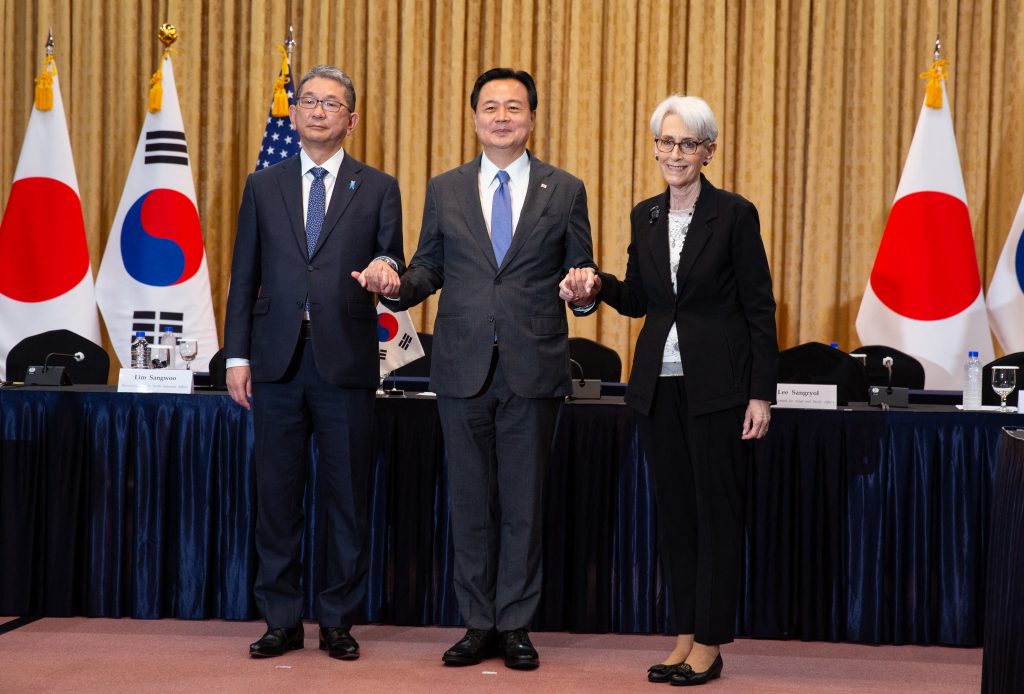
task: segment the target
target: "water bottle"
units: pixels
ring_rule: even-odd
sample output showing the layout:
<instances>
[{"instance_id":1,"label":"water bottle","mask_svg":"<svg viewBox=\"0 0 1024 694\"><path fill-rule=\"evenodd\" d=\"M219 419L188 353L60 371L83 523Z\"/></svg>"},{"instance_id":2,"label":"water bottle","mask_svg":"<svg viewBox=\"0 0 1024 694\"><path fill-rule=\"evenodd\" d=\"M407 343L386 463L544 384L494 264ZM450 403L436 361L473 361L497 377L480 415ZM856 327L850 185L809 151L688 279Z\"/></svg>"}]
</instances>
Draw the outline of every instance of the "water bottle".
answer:
<instances>
[{"instance_id":1,"label":"water bottle","mask_svg":"<svg viewBox=\"0 0 1024 694\"><path fill-rule=\"evenodd\" d=\"M968 359L965 365L965 384L963 392L963 409L968 410L976 410L981 408L982 378L983 368L977 351L969 351L968 355Z\"/></svg>"},{"instance_id":2,"label":"water bottle","mask_svg":"<svg viewBox=\"0 0 1024 694\"><path fill-rule=\"evenodd\" d=\"M147 360L146 355L148 343L144 331L136 331L131 344L131 368L138 369L142 369L147 368Z\"/></svg>"},{"instance_id":3,"label":"water bottle","mask_svg":"<svg viewBox=\"0 0 1024 694\"><path fill-rule=\"evenodd\" d=\"M165 326L158 340L158 344L167 347L166 354L166 366L170 368L176 368L176 362L175 358L177 338L171 326Z\"/></svg>"}]
</instances>

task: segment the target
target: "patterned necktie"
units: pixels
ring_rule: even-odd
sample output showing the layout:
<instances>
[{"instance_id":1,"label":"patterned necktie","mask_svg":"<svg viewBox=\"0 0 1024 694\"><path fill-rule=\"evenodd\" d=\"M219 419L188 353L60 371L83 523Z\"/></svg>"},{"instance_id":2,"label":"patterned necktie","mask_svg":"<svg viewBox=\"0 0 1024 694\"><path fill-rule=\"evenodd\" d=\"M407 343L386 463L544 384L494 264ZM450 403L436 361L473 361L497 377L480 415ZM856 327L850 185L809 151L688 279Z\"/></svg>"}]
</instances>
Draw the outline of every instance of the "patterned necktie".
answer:
<instances>
[{"instance_id":1,"label":"patterned necktie","mask_svg":"<svg viewBox=\"0 0 1024 694\"><path fill-rule=\"evenodd\" d=\"M509 174L503 170L499 170L496 175L499 185L493 196L491 223L491 239L497 263L500 266L506 253L510 246L512 238L512 212L509 189Z\"/></svg>"},{"instance_id":2,"label":"patterned necktie","mask_svg":"<svg viewBox=\"0 0 1024 694\"><path fill-rule=\"evenodd\" d=\"M312 256L324 223L326 203L326 192L324 178L328 172L325 168L315 167L310 170L314 177L310 187L307 208L306 225L305 229L308 255Z\"/></svg>"}]
</instances>

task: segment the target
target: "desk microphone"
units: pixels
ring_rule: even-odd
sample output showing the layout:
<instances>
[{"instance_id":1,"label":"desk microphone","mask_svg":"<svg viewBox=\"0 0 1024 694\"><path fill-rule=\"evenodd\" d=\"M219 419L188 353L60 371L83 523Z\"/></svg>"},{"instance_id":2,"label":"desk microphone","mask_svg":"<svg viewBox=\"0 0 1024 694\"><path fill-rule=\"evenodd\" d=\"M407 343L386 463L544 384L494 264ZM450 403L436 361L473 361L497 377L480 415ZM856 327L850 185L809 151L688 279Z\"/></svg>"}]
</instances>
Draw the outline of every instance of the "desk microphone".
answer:
<instances>
[{"instance_id":1,"label":"desk microphone","mask_svg":"<svg viewBox=\"0 0 1024 694\"><path fill-rule=\"evenodd\" d=\"M80 351L73 353L67 353L53 352L46 355L42 366L28 366L25 378L25 385L54 386L70 385L71 381L64 366L49 366L50 357L66 357L78 362L84 361L85 357L84 353Z\"/></svg>"},{"instance_id":2,"label":"desk microphone","mask_svg":"<svg viewBox=\"0 0 1024 694\"><path fill-rule=\"evenodd\" d=\"M887 369L888 375L887 393L891 394L893 391L892 381L893 379L893 375L892 371L894 362L892 356L885 356L882 360L883 366Z\"/></svg>"},{"instance_id":3,"label":"desk microphone","mask_svg":"<svg viewBox=\"0 0 1024 694\"><path fill-rule=\"evenodd\" d=\"M582 388L585 384L585 380L584 373L582 367L579 362L575 360L570 358L569 361L571 366L575 366L577 371L579 372L579 384Z\"/></svg>"},{"instance_id":4,"label":"desk microphone","mask_svg":"<svg viewBox=\"0 0 1024 694\"><path fill-rule=\"evenodd\" d=\"M61 353L55 352L47 354L44 360L43 369L44 373L49 370L49 361L51 357L58 356L73 358L75 362L83 362L85 358L84 352L78 351L73 354L67 353Z\"/></svg>"}]
</instances>

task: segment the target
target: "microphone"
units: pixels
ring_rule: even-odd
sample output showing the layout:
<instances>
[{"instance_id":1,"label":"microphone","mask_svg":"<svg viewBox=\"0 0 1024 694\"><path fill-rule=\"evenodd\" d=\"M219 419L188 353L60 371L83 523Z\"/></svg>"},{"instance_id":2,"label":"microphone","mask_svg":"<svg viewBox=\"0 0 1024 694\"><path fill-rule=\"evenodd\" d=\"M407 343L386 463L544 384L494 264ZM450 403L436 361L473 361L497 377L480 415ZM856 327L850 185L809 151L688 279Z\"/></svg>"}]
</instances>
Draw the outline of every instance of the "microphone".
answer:
<instances>
[{"instance_id":1,"label":"microphone","mask_svg":"<svg viewBox=\"0 0 1024 694\"><path fill-rule=\"evenodd\" d=\"M888 373L888 377L887 392L891 394L893 392L892 388L892 383L893 375L892 371L894 362L891 356L885 356L882 360L882 365L886 368Z\"/></svg>"},{"instance_id":2,"label":"microphone","mask_svg":"<svg viewBox=\"0 0 1024 694\"><path fill-rule=\"evenodd\" d=\"M66 353L53 352L46 355L43 365L43 371L45 372L49 370L49 361L51 357L58 356L72 358L76 362L82 362L85 358L84 352L79 351L72 354Z\"/></svg>"},{"instance_id":3,"label":"microphone","mask_svg":"<svg viewBox=\"0 0 1024 694\"><path fill-rule=\"evenodd\" d=\"M649 225L654 225L660 217L660 207L656 205L650 209L649 220Z\"/></svg>"},{"instance_id":4,"label":"microphone","mask_svg":"<svg viewBox=\"0 0 1024 694\"><path fill-rule=\"evenodd\" d=\"M579 374L579 384L581 387L585 385L585 381L584 374L582 367L579 362L571 358L569 360L571 366L575 366Z\"/></svg>"},{"instance_id":5,"label":"microphone","mask_svg":"<svg viewBox=\"0 0 1024 694\"><path fill-rule=\"evenodd\" d=\"M27 366L24 385L55 386L71 385L71 381L64 366L49 366L51 357L64 357L72 359L76 362L81 362L85 360L84 352L79 351L74 353L68 353L52 352L46 355L42 366Z\"/></svg>"}]
</instances>

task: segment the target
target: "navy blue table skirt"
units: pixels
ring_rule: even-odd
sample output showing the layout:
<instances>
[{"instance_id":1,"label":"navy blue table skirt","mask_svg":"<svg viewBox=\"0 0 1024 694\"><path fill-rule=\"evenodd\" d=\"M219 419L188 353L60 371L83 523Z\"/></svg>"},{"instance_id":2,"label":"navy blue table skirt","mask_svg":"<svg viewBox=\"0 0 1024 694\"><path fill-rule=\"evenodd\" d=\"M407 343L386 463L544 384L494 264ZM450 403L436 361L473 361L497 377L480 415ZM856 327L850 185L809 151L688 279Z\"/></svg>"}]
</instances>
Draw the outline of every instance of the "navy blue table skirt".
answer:
<instances>
[{"instance_id":1,"label":"navy blue table skirt","mask_svg":"<svg viewBox=\"0 0 1024 694\"><path fill-rule=\"evenodd\" d=\"M257 619L251 592L255 571L251 416L220 393L185 396L133 395L78 387L64 390L0 389L0 614ZM982 636L989 513L1000 427L1021 420L1018 415L962 412L936 407L914 412L777 410L769 437L752 447L743 592L737 616L738 635L861 642L980 645ZM651 484L630 411L619 401L566 404L561 411L554 460L546 479L543 599L533 626L539 630L671 632L659 570ZM399 624L459 624L453 589L443 441L433 399L378 399L367 621ZM316 497L307 497L307 587L317 584ZM307 589L307 615L313 617L312 588Z\"/></svg>"}]
</instances>

